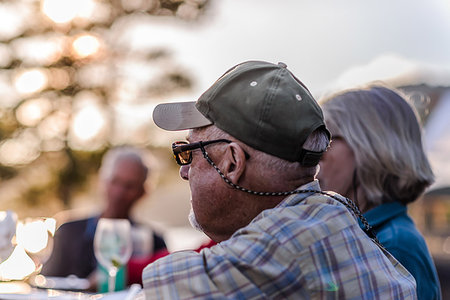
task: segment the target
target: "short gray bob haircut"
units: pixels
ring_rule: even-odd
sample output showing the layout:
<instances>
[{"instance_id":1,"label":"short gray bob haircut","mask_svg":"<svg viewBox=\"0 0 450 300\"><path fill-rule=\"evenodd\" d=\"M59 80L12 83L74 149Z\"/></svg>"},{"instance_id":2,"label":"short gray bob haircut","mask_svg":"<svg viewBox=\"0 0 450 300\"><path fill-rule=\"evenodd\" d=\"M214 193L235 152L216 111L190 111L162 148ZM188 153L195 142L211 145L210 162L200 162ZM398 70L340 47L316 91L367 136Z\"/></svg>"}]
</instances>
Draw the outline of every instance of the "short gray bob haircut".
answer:
<instances>
[{"instance_id":1,"label":"short gray bob haircut","mask_svg":"<svg viewBox=\"0 0 450 300\"><path fill-rule=\"evenodd\" d=\"M422 145L421 130L418 120L418 116L413 106L408 103L405 96L398 91L379 84L375 85L371 84L364 88L349 90L333 95L321 101L326 123L333 135L342 137L354 152L356 164L357 180L369 204L378 205L384 202L397 201L406 204L416 200L435 179Z\"/></svg>"}]
</instances>

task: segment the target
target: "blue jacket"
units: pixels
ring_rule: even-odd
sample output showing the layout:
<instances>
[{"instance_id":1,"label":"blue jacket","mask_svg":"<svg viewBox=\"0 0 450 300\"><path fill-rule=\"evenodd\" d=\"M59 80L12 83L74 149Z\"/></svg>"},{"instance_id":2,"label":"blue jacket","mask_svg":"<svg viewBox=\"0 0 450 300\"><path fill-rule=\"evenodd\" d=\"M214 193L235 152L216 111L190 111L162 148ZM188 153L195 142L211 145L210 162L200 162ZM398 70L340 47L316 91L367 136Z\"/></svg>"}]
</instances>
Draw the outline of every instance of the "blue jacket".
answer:
<instances>
[{"instance_id":1,"label":"blue jacket","mask_svg":"<svg viewBox=\"0 0 450 300\"><path fill-rule=\"evenodd\" d=\"M417 285L417 295L419 300L432 299L441 299L440 285L435 266L427 247L426 242L415 226L414 222L407 214L407 207L398 202L392 202L383 204L368 211L364 215L370 225L374 227L380 242L415 278Z\"/></svg>"}]
</instances>

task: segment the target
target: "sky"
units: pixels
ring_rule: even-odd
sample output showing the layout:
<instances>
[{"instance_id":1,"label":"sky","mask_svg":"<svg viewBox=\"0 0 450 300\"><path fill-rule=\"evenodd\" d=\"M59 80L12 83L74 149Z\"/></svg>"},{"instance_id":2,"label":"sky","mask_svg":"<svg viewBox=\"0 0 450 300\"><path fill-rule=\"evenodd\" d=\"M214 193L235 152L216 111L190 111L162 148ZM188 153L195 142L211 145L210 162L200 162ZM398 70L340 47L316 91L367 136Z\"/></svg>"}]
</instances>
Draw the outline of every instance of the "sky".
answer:
<instances>
[{"instance_id":1,"label":"sky","mask_svg":"<svg viewBox=\"0 0 450 300\"><path fill-rule=\"evenodd\" d=\"M209 13L194 25L178 21L150 18L141 21L135 35L127 34L128 42L134 47L169 47L177 61L191 72L197 82L195 93L200 93L207 88L228 68L243 61L256 59L274 62L283 61L310 89L317 96L330 89L350 86L367 80L387 78L417 71L440 72L447 74L445 80L450 80L450 0L422 0L370 1L348 0L339 1L325 0L318 1L290 0L275 1L269 0L222 0L212 1ZM142 39L144 31L148 38Z\"/></svg>"}]
</instances>

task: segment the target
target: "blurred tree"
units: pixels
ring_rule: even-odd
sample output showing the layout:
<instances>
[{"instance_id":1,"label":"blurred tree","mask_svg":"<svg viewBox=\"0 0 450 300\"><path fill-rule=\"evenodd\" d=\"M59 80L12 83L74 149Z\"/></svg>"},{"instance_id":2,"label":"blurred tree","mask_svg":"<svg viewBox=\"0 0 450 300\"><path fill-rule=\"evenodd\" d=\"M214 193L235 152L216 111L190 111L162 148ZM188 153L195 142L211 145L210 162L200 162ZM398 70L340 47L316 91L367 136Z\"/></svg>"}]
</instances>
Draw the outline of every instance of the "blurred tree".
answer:
<instances>
[{"instance_id":1,"label":"blurred tree","mask_svg":"<svg viewBox=\"0 0 450 300\"><path fill-rule=\"evenodd\" d=\"M148 129L148 123L134 124L133 131L124 125L120 110L148 106L151 100L189 89L191 85L191 78L173 60L169 52L164 49L137 49L129 44L143 16L152 16L165 19L170 18L191 22L198 20L206 10L208 0L0 0L0 189L14 183L21 191L10 196L16 201L23 201L30 205L37 205L52 198L62 200L64 207L69 207L73 189L82 187L89 175L96 171L102 154L112 145L128 143L150 146L149 135L142 134L142 128ZM134 40L154 38L141 35L134 36ZM4 193L0 203L9 195Z\"/></svg>"}]
</instances>

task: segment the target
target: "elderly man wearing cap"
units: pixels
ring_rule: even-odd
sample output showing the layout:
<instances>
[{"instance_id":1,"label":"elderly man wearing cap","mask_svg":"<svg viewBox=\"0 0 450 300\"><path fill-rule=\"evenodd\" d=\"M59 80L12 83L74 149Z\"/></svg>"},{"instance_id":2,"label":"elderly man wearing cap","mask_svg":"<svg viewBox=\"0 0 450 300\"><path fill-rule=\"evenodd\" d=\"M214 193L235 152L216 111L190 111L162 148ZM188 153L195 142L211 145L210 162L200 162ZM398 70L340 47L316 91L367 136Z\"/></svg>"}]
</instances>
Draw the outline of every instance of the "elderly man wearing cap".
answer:
<instances>
[{"instance_id":1,"label":"elderly man wearing cap","mask_svg":"<svg viewBox=\"0 0 450 300\"><path fill-rule=\"evenodd\" d=\"M340 195L322 192L315 177L321 155L328 147L330 136L325 126L321 109L305 86L281 62L277 65L260 61L248 61L233 67L222 76L195 102L159 104L154 110L153 117L156 124L165 130L179 130L190 129L187 142L174 142L171 148L180 167L180 175L190 183L192 209L190 217L191 223L219 244L199 252L185 251L172 254L147 266L143 273L144 292L147 299L394 299L416 299L415 280L377 241L369 226L353 203ZM366 232L359 228L357 217L365 224Z\"/></svg>"}]
</instances>

